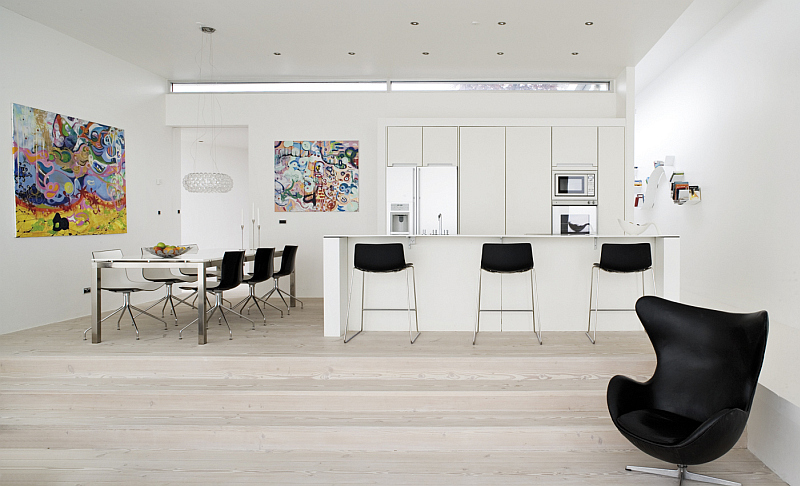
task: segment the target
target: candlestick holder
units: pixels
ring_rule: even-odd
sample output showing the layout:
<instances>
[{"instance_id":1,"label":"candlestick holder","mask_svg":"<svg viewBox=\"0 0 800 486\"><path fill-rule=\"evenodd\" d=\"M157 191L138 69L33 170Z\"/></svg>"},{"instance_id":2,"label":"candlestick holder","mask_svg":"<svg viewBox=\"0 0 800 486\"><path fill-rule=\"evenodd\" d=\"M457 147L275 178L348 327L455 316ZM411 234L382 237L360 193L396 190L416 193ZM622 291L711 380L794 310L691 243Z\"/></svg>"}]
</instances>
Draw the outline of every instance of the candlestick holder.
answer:
<instances>
[{"instance_id":1,"label":"candlestick holder","mask_svg":"<svg viewBox=\"0 0 800 486\"><path fill-rule=\"evenodd\" d=\"M255 219L251 219L251 239L250 237L251 245L251 249L254 249L256 244L255 237Z\"/></svg>"},{"instance_id":2,"label":"candlestick holder","mask_svg":"<svg viewBox=\"0 0 800 486\"><path fill-rule=\"evenodd\" d=\"M258 248L262 247L261 246L261 238L260 231L261 225L259 224L257 225L258 231L257 233L258 237Z\"/></svg>"},{"instance_id":3,"label":"candlestick holder","mask_svg":"<svg viewBox=\"0 0 800 486\"><path fill-rule=\"evenodd\" d=\"M244 250L244 226L245 228L244 224L241 224L241 250Z\"/></svg>"}]
</instances>

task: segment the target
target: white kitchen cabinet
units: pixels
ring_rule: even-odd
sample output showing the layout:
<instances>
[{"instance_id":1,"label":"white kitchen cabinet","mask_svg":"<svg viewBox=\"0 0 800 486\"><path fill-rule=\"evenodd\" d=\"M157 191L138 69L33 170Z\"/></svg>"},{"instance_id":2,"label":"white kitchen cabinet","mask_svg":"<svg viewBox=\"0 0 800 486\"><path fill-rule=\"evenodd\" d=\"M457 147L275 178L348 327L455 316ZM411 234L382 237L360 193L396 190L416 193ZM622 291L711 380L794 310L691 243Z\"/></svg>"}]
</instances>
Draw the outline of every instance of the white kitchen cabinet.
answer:
<instances>
[{"instance_id":1,"label":"white kitchen cabinet","mask_svg":"<svg viewBox=\"0 0 800 486\"><path fill-rule=\"evenodd\" d=\"M506 171L505 176L506 180L505 195L506 234L514 235L535 234L551 234L551 127L506 127Z\"/></svg>"},{"instance_id":2,"label":"white kitchen cabinet","mask_svg":"<svg viewBox=\"0 0 800 486\"><path fill-rule=\"evenodd\" d=\"M477 235L505 234L505 135L506 127L459 127L459 134L459 230L460 234Z\"/></svg>"},{"instance_id":3,"label":"white kitchen cabinet","mask_svg":"<svg viewBox=\"0 0 800 486\"><path fill-rule=\"evenodd\" d=\"M598 205L598 228L600 233L604 235L622 235L623 231L617 220L625 218L625 127L598 127L598 168L597 183Z\"/></svg>"},{"instance_id":4,"label":"white kitchen cabinet","mask_svg":"<svg viewBox=\"0 0 800 486\"><path fill-rule=\"evenodd\" d=\"M443 164L457 166L458 164L458 127L453 126L445 127L438 126L434 127L426 126L422 128L422 165L426 166L434 164L439 165Z\"/></svg>"},{"instance_id":5,"label":"white kitchen cabinet","mask_svg":"<svg viewBox=\"0 0 800 486\"><path fill-rule=\"evenodd\" d=\"M597 166L598 161L597 157L598 139L597 141L598 127L552 127L552 166L556 167L569 169L570 166Z\"/></svg>"},{"instance_id":6,"label":"white kitchen cabinet","mask_svg":"<svg viewBox=\"0 0 800 486\"><path fill-rule=\"evenodd\" d=\"M387 165L392 166L398 164L421 166L423 152L422 148L423 134L422 127L391 126L387 128Z\"/></svg>"}]
</instances>

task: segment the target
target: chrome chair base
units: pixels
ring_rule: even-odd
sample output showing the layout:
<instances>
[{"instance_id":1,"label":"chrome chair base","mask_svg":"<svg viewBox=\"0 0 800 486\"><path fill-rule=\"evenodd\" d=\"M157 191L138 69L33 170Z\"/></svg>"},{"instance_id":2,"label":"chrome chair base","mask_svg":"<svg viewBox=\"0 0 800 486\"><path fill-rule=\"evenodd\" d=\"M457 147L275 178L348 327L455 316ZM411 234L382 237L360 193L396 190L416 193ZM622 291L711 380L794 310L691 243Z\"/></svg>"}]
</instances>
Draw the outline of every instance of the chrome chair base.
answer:
<instances>
[{"instance_id":1,"label":"chrome chair base","mask_svg":"<svg viewBox=\"0 0 800 486\"><path fill-rule=\"evenodd\" d=\"M235 314L253 324L253 329L255 329L255 322L236 311L224 307L223 303L222 292L215 292L216 301L213 307L206 312L207 316L206 321L210 320L214 313L219 309L221 316L221 320L224 320L229 330L229 340L232 340L232 331L225 315L228 312ZM181 329L179 331L179 339L182 339L182 331L196 323L199 318L198 317Z\"/></svg>"},{"instance_id":2,"label":"chrome chair base","mask_svg":"<svg viewBox=\"0 0 800 486\"><path fill-rule=\"evenodd\" d=\"M264 313L258 303L259 301L263 304L272 308L280 312L282 319L284 316L283 310L273 305L258 297L255 293L255 284L251 284L249 287L249 295L244 299L235 305L230 308L235 309L241 306L243 312L247 303L252 299L253 303L248 308L248 315L249 313L249 309L254 305L257 307L262 316L265 324L266 322L266 318Z\"/></svg>"},{"instance_id":3,"label":"chrome chair base","mask_svg":"<svg viewBox=\"0 0 800 486\"><path fill-rule=\"evenodd\" d=\"M416 295L415 272L413 266L406 267L411 270L412 276L414 300L415 304L413 309L410 305L410 296L409 294L411 289L408 283L408 277L406 277L407 285L407 309L392 309L364 308L364 282L366 273L362 271L361 323L361 327L359 331L352 335L348 339L347 334L349 323L350 308L355 268L351 271L350 287L348 297L348 304L345 324L344 343L348 343L356 336L364 330L364 310L391 311L407 311L409 318L409 335L410 343L413 345L421 333L418 327L417 299ZM415 331L412 331L411 314L412 309L414 311Z\"/></svg>"},{"instance_id":4,"label":"chrome chair base","mask_svg":"<svg viewBox=\"0 0 800 486\"><path fill-rule=\"evenodd\" d=\"M301 300L289 293L282 290L278 287L278 281L276 278L274 281L274 287L262 297L257 299L265 303L266 303L267 299L277 291L279 296L283 302L287 309L287 315L290 314L290 307L286 300L285 301L284 295L301 303L301 309L304 309L304 304ZM249 306L252 307L253 303Z\"/></svg>"},{"instance_id":5,"label":"chrome chair base","mask_svg":"<svg viewBox=\"0 0 800 486\"><path fill-rule=\"evenodd\" d=\"M538 288L536 281L535 268L531 270L531 281L532 309L502 309L502 295L501 298L501 309L481 309L480 305L481 295L481 290L483 269L480 270L478 296L478 308L476 326L474 331L472 344L475 346L480 324L480 316L481 312L500 312L501 328L502 332L502 317L504 312L530 312L532 315L532 329L537 338L539 345L543 344L541 332L541 325L539 317L539 312L535 310L539 308L538 301Z\"/></svg>"},{"instance_id":6,"label":"chrome chair base","mask_svg":"<svg viewBox=\"0 0 800 486\"><path fill-rule=\"evenodd\" d=\"M727 486L741 486L741 483L721 479L694 473L687 471L687 466L678 465L678 469L667 469L631 466L627 466L625 470L630 471L669 477L677 478L679 486L683 486L684 480L689 480Z\"/></svg>"},{"instance_id":7,"label":"chrome chair base","mask_svg":"<svg viewBox=\"0 0 800 486\"><path fill-rule=\"evenodd\" d=\"M144 310L138 308L130 304L130 293L126 292L123 295L123 305L101 320L101 323L116 314L120 313L117 324L117 329L120 330L120 321L126 310L130 316L136 333L136 340L139 340L139 330L134 318L144 314L165 324L165 330L168 329L167 324L165 321L147 312L153 305ZM83 332L83 339L86 340L86 334L93 328L89 327ZM132 309L138 312L135 317L130 309Z\"/></svg>"}]
</instances>

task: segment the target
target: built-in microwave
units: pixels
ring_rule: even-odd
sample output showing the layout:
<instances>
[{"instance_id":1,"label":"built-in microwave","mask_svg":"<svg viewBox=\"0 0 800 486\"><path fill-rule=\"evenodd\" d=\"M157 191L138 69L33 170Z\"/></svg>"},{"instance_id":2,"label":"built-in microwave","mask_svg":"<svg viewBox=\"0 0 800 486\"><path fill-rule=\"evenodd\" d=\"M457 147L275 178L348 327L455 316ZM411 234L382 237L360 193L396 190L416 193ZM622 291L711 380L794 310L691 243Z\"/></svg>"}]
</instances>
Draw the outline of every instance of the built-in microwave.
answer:
<instances>
[{"instance_id":1,"label":"built-in microwave","mask_svg":"<svg viewBox=\"0 0 800 486\"><path fill-rule=\"evenodd\" d=\"M553 190L552 197L553 201L595 201L596 205L596 179L597 171L586 170L588 171L558 171L553 173Z\"/></svg>"}]
</instances>

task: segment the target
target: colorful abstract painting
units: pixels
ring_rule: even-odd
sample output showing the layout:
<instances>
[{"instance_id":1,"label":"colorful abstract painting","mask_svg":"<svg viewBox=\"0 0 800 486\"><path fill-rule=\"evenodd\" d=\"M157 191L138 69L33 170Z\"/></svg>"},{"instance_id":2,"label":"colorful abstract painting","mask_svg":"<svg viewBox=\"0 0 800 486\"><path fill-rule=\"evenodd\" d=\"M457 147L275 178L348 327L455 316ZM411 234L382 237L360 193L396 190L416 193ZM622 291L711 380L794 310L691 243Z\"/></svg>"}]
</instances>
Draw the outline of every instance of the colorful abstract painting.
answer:
<instances>
[{"instance_id":1,"label":"colorful abstract painting","mask_svg":"<svg viewBox=\"0 0 800 486\"><path fill-rule=\"evenodd\" d=\"M358 174L359 162L358 141L275 141L275 211L280 212L299 211L297 212L358 212Z\"/></svg>"},{"instance_id":2,"label":"colorful abstract painting","mask_svg":"<svg viewBox=\"0 0 800 486\"><path fill-rule=\"evenodd\" d=\"M16 214L16 237L108 234L127 233L124 130L117 128L25 106L13 104L13 142L12 151L14 163Z\"/></svg>"}]
</instances>

